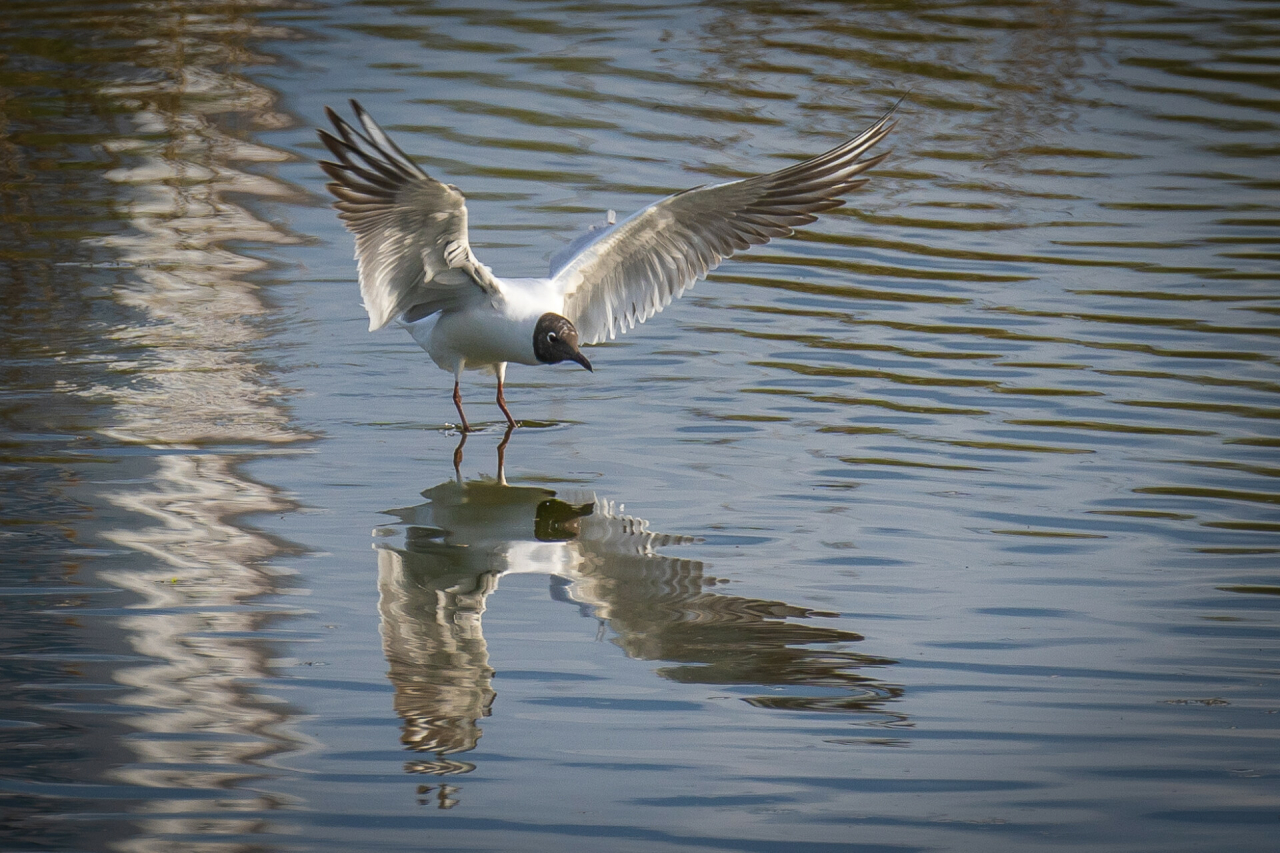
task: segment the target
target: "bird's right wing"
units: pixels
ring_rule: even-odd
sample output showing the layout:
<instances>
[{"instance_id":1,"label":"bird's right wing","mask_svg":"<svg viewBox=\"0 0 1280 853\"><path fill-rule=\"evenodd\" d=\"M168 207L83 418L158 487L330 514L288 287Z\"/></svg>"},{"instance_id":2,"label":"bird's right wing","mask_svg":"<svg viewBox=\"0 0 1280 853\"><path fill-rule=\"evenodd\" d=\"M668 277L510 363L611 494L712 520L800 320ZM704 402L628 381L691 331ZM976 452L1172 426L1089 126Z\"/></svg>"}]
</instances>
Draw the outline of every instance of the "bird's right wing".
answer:
<instances>
[{"instance_id":1,"label":"bird's right wing","mask_svg":"<svg viewBox=\"0 0 1280 853\"><path fill-rule=\"evenodd\" d=\"M791 234L793 227L815 221L816 214L843 205L842 196L866 182L860 175L883 160L886 155L862 157L891 131L893 110L859 136L823 154L775 172L712 186L697 187L665 198L617 224L597 230L572 258L561 260L551 274L564 296L564 315L574 323L583 343L597 343L626 331L654 315L733 253Z\"/></svg>"},{"instance_id":2,"label":"bird's right wing","mask_svg":"<svg viewBox=\"0 0 1280 853\"><path fill-rule=\"evenodd\" d=\"M472 299L500 296L500 287L489 270L474 257L469 244L465 198L457 188L437 181L416 165L385 133L355 100L350 103L365 133L358 131L327 106L326 113L338 135L320 129L320 138L338 162L321 161L319 165L335 180L328 184L341 218L355 235L361 294L370 319L370 330L380 329L409 309L413 320Z\"/></svg>"}]
</instances>

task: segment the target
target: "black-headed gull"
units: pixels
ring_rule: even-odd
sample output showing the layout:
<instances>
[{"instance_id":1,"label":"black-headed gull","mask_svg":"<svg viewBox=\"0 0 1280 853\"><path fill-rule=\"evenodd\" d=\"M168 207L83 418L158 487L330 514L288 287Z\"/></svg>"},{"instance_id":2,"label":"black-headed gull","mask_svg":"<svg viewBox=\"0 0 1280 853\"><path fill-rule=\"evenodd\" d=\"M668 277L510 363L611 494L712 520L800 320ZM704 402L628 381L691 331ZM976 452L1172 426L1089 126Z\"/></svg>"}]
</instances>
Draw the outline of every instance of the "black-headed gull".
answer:
<instances>
[{"instance_id":1,"label":"black-headed gull","mask_svg":"<svg viewBox=\"0 0 1280 853\"><path fill-rule=\"evenodd\" d=\"M817 214L843 205L842 196L866 182L860 175L888 156L861 157L893 129L892 110L859 136L812 159L764 175L687 190L667 197L618 222L595 227L553 258L549 278L500 279L475 257L469 244L465 198L456 187L439 182L417 166L354 99L351 104L363 133L326 107L337 136L320 129L319 136L338 162L321 161L340 217L355 236L361 295L373 331L396 321L405 327L439 367L456 375L453 395L464 433L471 430L462 408L459 380L463 369L492 368L497 376L497 402L511 427L516 423L505 403L503 385L508 362L533 365L572 361L592 370L578 345L599 343L650 318L732 254L792 233L793 227L814 222Z\"/></svg>"}]
</instances>

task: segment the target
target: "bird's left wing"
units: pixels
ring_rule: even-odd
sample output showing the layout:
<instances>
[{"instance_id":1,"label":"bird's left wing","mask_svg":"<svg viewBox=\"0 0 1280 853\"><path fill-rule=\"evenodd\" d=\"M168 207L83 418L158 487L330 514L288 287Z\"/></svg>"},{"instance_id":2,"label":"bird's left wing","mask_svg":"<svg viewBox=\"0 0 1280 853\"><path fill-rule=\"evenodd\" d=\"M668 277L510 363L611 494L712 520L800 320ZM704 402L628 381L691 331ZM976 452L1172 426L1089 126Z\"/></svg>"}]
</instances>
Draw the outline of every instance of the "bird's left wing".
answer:
<instances>
[{"instance_id":1,"label":"bird's left wing","mask_svg":"<svg viewBox=\"0 0 1280 853\"><path fill-rule=\"evenodd\" d=\"M326 112L338 136L320 129L320 138L338 162L320 161L320 165L334 181L328 184L340 216L355 236L361 294L370 319L370 330L380 329L409 308L414 319L480 296L479 290L496 299L501 289L488 268L476 259L469 246L465 198L457 188L434 179L416 165L385 133L355 100L350 103L363 129L363 134L326 106Z\"/></svg>"},{"instance_id":2,"label":"bird's left wing","mask_svg":"<svg viewBox=\"0 0 1280 853\"><path fill-rule=\"evenodd\" d=\"M564 314L576 327L583 343L598 343L649 319L733 253L792 233L793 227L815 221L816 214L843 205L842 196L866 182L859 175L882 161L887 154L859 159L894 127L892 110L859 136L823 154L779 171L718 185L697 187L665 198L617 224L600 230L579 252L551 271L553 279L564 295Z\"/></svg>"}]
</instances>

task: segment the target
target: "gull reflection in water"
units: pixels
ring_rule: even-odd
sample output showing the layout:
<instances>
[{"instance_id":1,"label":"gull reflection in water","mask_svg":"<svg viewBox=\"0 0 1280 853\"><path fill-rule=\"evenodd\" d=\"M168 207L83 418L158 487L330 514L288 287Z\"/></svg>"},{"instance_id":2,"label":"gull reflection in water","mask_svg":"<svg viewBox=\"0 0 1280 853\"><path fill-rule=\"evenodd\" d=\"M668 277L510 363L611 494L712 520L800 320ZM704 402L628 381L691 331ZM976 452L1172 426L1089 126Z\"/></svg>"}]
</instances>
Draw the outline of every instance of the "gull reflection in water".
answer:
<instances>
[{"instance_id":1,"label":"gull reflection in water","mask_svg":"<svg viewBox=\"0 0 1280 853\"><path fill-rule=\"evenodd\" d=\"M591 493L506 485L501 476L496 480L450 480L423 492L424 504L387 512L403 522L377 543L382 637L406 748L420 755L405 765L409 772L443 775L469 772L475 765L455 757L475 748L481 735L480 720L491 713L496 698L482 620L488 599L507 573L549 574L551 597L577 606L613 632L612 641L634 659L668 662L657 673L678 682L769 688L768 695L743 697L757 707L868 714L867 725L905 726L905 718L885 710L902 692L866 673L896 662L850 652L846 645L863 639L859 634L810 621L837 615L774 601L733 596L695 560L671 557L658 549L695 542L694 538L652 532L645 520L626 515L620 505ZM441 789L440 805L453 804L444 794L457 789ZM393 545L390 535L403 532L403 541Z\"/></svg>"}]
</instances>

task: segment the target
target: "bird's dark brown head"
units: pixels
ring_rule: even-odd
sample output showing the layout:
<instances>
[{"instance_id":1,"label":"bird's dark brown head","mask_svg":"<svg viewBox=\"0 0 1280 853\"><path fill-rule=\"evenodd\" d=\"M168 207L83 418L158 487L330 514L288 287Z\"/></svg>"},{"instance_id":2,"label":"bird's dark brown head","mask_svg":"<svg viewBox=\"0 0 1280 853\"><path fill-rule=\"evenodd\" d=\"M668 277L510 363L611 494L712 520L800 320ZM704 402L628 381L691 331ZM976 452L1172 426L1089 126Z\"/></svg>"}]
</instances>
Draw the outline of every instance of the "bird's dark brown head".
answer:
<instances>
[{"instance_id":1,"label":"bird's dark brown head","mask_svg":"<svg viewBox=\"0 0 1280 853\"><path fill-rule=\"evenodd\" d=\"M566 317L548 311L539 318L534 332L533 345L534 354L540 363L554 364L569 360L576 362L593 373L593 367L579 349L579 335L573 324Z\"/></svg>"}]
</instances>

